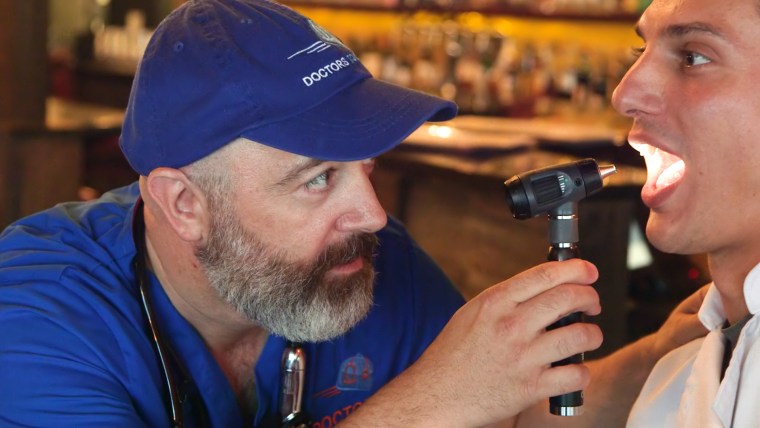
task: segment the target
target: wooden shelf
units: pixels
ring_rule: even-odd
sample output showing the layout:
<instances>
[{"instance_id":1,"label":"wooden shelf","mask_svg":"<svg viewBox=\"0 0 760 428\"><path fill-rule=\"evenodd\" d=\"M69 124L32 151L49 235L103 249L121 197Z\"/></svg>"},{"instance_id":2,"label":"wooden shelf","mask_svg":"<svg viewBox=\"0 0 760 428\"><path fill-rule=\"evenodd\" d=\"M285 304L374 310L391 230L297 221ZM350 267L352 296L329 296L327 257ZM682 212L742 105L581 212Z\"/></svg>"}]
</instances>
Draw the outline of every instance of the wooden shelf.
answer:
<instances>
[{"instance_id":1,"label":"wooden shelf","mask_svg":"<svg viewBox=\"0 0 760 428\"><path fill-rule=\"evenodd\" d=\"M488 15L505 16L533 19L543 19L573 21L635 22L640 18L638 14L615 12L602 12L590 14L561 11L554 13L543 13L537 10L483 2L479 4L475 2L462 2L448 5L442 2L438 2L410 0L404 3L396 1L385 5L378 2L342 0L287 0L286 3L294 6L311 7L321 7L350 10L396 12L400 13L426 11L443 14L456 14L472 12L476 12Z\"/></svg>"}]
</instances>

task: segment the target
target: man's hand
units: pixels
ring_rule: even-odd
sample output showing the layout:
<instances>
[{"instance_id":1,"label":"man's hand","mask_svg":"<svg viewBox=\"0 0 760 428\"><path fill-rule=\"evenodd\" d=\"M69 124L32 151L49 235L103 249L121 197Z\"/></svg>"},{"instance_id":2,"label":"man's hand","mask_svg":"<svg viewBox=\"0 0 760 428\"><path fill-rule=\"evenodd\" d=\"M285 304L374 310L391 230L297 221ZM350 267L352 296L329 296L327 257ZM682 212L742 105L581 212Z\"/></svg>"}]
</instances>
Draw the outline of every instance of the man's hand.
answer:
<instances>
[{"instance_id":1,"label":"man's hand","mask_svg":"<svg viewBox=\"0 0 760 428\"><path fill-rule=\"evenodd\" d=\"M441 333L417 362L369 400L353 416L383 415L381 426L448 426L457 427L480 426L513 416L537 401L546 397L583 389L590 380L588 369L581 365L550 367L550 363L601 346L602 333L595 324L579 323L549 331L545 328L567 314L580 311L592 316L600 313L599 296L590 285L599 277L596 268L588 262L575 259L566 261L545 263L489 288L465 304L453 317Z\"/></svg>"},{"instance_id":2,"label":"man's hand","mask_svg":"<svg viewBox=\"0 0 760 428\"><path fill-rule=\"evenodd\" d=\"M672 350L706 334L706 330L698 319L697 314L708 288L703 287L677 306L666 321L656 333L646 336L602 359L588 362L587 367L591 370L592 380L585 392L584 415L571 418L559 418L548 414L548 403L542 403L520 414L516 427L525 427L547 426L556 427L616 427L625 425L629 412L652 368L659 359ZM508 423L502 426L513 426Z\"/></svg>"},{"instance_id":3,"label":"man's hand","mask_svg":"<svg viewBox=\"0 0 760 428\"><path fill-rule=\"evenodd\" d=\"M661 358L670 351L706 334L708 332L697 316L699 310L709 287L708 285L702 287L679 304L673 311L657 332L651 337L650 350L652 357L657 360Z\"/></svg>"}]
</instances>

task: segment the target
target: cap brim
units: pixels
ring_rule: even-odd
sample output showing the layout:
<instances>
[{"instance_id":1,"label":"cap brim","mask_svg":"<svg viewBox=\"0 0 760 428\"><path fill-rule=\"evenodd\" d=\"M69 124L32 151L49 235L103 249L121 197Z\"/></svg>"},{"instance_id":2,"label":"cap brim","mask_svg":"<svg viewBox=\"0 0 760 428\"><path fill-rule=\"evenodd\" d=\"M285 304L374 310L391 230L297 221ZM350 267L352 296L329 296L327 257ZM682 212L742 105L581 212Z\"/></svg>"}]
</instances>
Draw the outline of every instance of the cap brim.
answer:
<instances>
[{"instance_id":1,"label":"cap brim","mask_svg":"<svg viewBox=\"0 0 760 428\"><path fill-rule=\"evenodd\" d=\"M349 161L375 157L396 146L426 121L442 121L451 119L456 116L457 110L456 104L421 92L402 87L372 78L367 78L345 88L316 106L283 120L244 131L241 136L256 142L301 155L324 160Z\"/></svg>"}]
</instances>

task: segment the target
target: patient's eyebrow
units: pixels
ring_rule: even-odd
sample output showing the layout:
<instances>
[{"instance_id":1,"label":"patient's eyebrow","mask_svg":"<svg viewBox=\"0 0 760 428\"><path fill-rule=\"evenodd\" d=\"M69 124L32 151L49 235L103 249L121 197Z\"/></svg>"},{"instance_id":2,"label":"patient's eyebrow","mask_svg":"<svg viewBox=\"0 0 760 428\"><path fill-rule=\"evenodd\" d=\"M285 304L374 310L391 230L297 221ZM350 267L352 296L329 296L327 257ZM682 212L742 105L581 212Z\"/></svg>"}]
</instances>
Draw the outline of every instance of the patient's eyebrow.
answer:
<instances>
[{"instance_id":1,"label":"patient's eyebrow","mask_svg":"<svg viewBox=\"0 0 760 428\"><path fill-rule=\"evenodd\" d=\"M690 22L692 23L678 24L674 24L667 27L664 32L664 36L675 38L681 37L695 33L704 33L713 35L726 40L725 34L715 26L704 22ZM635 29L636 34L643 39L645 39L644 34L639 24L637 24Z\"/></svg>"},{"instance_id":2,"label":"patient's eyebrow","mask_svg":"<svg viewBox=\"0 0 760 428\"><path fill-rule=\"evenodd\" d=\"M665 34L672 37L679 37L694 33L707 33L724 39L726 38L722 31L710 24L702 22L692 22L694 23L672 25L666 28Z\"/></svg>"}]
</instances>

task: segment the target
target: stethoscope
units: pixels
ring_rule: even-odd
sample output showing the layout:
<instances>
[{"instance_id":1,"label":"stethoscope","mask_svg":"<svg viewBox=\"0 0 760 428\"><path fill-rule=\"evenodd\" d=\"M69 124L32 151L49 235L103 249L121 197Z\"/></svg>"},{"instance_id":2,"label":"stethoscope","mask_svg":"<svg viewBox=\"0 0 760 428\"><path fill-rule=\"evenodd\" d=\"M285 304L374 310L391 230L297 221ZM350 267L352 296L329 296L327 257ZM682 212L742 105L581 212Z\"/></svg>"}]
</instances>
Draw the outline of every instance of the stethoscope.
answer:
<instances>
[{"instance_id":1,"label":"stethoscope","mask_svg":"<svg viewBox=\"0 0 760 428\"><path fill-rule=\"evenodd\" d=\"M143 202L139 200L135 208L135 215L133 223L133 238L137 252L133 262L140 294L143 312L146 318L153 345L157 355L163 380L167 391L169 417L173 428L196 427L207 427L211 426L204 403L192 378L176 356L169 342L164 339L157 322L150 294L147 289L149 282L146 261L147 248L145 241L145 227L143 211ZM306 364L306 357L302 344L294 342L288 342L283 352L280 402L281 428L308 428L312 423L303 408L303 400ZM187 415L189 409L191 414Z\"/></svg>"}]
</instances>

